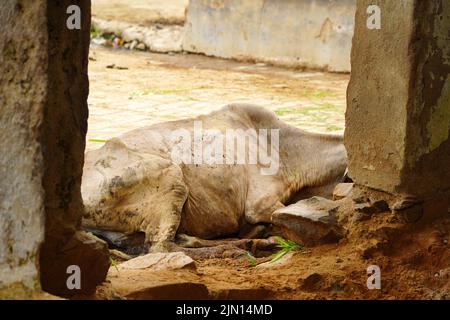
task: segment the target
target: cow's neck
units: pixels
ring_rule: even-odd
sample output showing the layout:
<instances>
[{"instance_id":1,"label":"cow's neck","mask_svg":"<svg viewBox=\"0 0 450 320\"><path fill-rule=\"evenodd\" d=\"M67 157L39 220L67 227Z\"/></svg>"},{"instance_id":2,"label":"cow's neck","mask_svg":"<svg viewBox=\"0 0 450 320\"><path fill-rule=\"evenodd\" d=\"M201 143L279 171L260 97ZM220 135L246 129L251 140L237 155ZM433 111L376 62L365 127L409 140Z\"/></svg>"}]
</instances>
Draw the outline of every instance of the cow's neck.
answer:
<instances>
[{"instance_id":1,"label":"cow's neck","mask_svg":"<svg viewBox=\"0 0 450 320\"><path fill-rule=\"evenodd\" d=\"M306 187L313 187L326 185L337 181L343 177L347 163L347 158L342 136L310 133L295 128L289 127L280 132L280 141L284 141L280 145L280 154L283 161L283 180L287 182L288 193L293 194Z\"/></svg>"}]
</instances>

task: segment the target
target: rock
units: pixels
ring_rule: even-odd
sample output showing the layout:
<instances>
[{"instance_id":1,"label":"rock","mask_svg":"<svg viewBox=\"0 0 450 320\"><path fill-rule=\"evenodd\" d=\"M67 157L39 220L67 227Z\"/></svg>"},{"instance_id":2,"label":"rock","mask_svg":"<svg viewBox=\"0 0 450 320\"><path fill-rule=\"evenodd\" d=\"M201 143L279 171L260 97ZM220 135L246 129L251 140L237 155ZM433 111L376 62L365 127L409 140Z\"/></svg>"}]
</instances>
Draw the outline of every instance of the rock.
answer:
<instances>
[{"instance_id":1,"label":"rock","mask_svg":"<svg viewBox=\"0 0 450 320\"><path fill-rule=\"evenodd\" d=\"M276 261L273 262L269 261L257 265L257 268L269 268L281 266L285 265L290 263L292 258L294 254L294 252L290 252L286 254L281 258Z\"/></svg>"},{"instance_id":2,"label":"rock","mask_svg":"<svg viewBox=\"0 0 450 320\"><path fill-rule=\"evenodd\" d=\"M422 205L419 204L400 211L394 211L403 223L414 223L419 221L423 216L423 209Z\"/></svg>"},{"instance_id":3,"label":"rock","mask_svg":"<svg viewBox=\"0 0 450 320\"><path fill-rule=\"evenodd\" d=\"M323 276L317 273L313 273L309 275L306 278L301 280L301 289L303 290L310 291L317 290L320 286L320 285L323 280Z\"/></svg>"},{"instance_id":4,"label":"rock","mask_svg":"<svg viewBox=\"0 0 450 320\"><path fill-rule=\"evenodd\" d=\"M77 231L67 244L62 247L60 253L45 261L45 268L41 275L43 287L45 291L53 292L65 297L69 297L78 294L91 294L95 292L96 286L104 281L110 266L110 257L107 244L93 235L82 231ZM71 289L67 288L67 279L71 275L67 273L68 267L73 265L79 267L80 271L80 275L81 289Z\"/></svg>"},{"instance_id":5,"label":"rock","mask_svg":"<svg viewBox=\"0 0 450 320\"><path fill-rule=\"evenodd\" d=\"M353 221L358 222L369 220L371 217L371 215L366 213L360 212L355 212L355 214L353 216Z\"/></svg>"},{"instance_id":6,"label":"rock","mask_svg":"<svg viewBox=\"0 0 450 320\"><path fill-rule=\"evenodd\" d=\"M395 211L401 211L412 207L422 203L424 201L422 201L418 199L414 196L410 195L404 195L394 204L393 209Z\"/></svg>"},{"instance_id":7,"label":"rock","mask_svg":"<svg viewBox=\"0 0 450 320\"><path fill-rule=\"evenodd\" d=\"M382 200L379 200L372 203L369 201L370 202L359 203L355 203L354 206L355 211L371 216L370 215L377 213L385 212L389 211L389 206L386 201Z\"/></svg>"},{"instance_id":8,"label":"rock","mask_svg":"<svg viewBox=\"0 0 450 320\"><path fill-rule=\"evenodd\" d=\"M108 282L101 286L106 289L108 297L113 293L128 300L188 300L211 299L210 293L207 287L196 274L194 274L188 270L179 270L178 272L170 271L156 272L150 269L119 269L119 272L115 271L111 271L108 276Z\"/></svg>"},{"instance_id":9,"label":"rock","mask_svg":"<svg viewBox=\"0 0 450 320\"><path fill-rule=\"evenodd\" d=\"M354 205L354 210L360 213L370 215L374 213L376 213L377 210L368 202L364 202L366 203L358 203Z\"/></svg>"},{"instance_id":10,"label":"rock","mask_svg":"<svg viewBox=\"0 0 450 320\"><path fill-rule=\"evenodd\" d=\"M185 268L195 270L196 268L195 261L191 258L185 254L181 252L173 252L169 253L152 253L129 260L119 265L119 270L130 269L151 269L155 271L185 269Z\"/></svg>"},{"instance_id":11,"label":"rock","mask_svg":"<svg viewBox=\"0 0 450 320\"><path fill-rule=\"evenodd\" d=\"M339 183L341 184L337 184L333 191L333 200L339 200L344 198L350 195L350 194L353 189L354 183Z\"/></svg>"},{"instance_id":12,"label":"rock","mask_svg":"<svg viewBox=\"0 0 450 320\"><path fill-rule=\"evenodd\" d=\"M181 282L177 283L160 283L144 284L137 288L128 288L128 292L124 294L119 290L124 297L128 299L139 300L205 300L210 298L210 294L207 287L203 284L199 283L185 282Z\"/></svg>"},{"instance_id":13,"label":"rock","mask_svg":"<svg viewBox=\"0 0 450 320\"><path fill-rule=\"evenodd\" d=\"M346 280L342 281L338 279L332 279L330 285L330 291L333 293L344 292L346 286L345 281Z\"/></svg>"},{"instance_id":14,"label":"rock","mask_svg":"<svg viewBox=\"0 0 450 320\"><path fill-rule=\"evenodd\" d=\"M298 243L302 243L308 245L313 245L319 243L327 243L336 242L343 237L343 231L337 223L336 215L339 204L333 201L319 197L312 197L312 198L300 201L292 205L276 210L272 216L272 223L280 227L285 237Z\"/></svg>"},{"instance_id":15,"label":"rock","mask_svg":"<svg viewBox=\"0 0 450 320\"><path fill-rule=\"evenodd\" d=\"M378 200L374 202L373 201L372 206L377 209L377 212L385 212L390 211L389 204L384 200Z\"/></svg>"},{"instance_id":16,"label":"rock","mask_svg":"<svg viewBox=\"0 0 450 320\"><path fill-rule=\"evenodd\" d=\"M418 221L422 218L423 214L423 205L422 207L423 202L415 197L410 195L405 195L396 202L393 206L393 212L399 217L402 222L409 223L413 223Z\"/></svg>"},{"instance_id":17,"label":"rock","mask_svg":"<svg viewBox=\"0 0 450 320\"><path fill-rule=\"evenodd\" d=\"M138 50L145 51L146 49L146 45L144 43L140 43L138 44L134 47Z\"/></svg>"},{"instance_id":18,"label":"rock","mask_svg":"<svg viewBox=\"0 0 450 320\"><path fill-rule=\"evenodd\" d=\"M361 204L365 203L370 202L370 200L367 196L363 195L358 195L360 196L356 196L353 198L352 199L355 204Z\"/></svg>"},{"instance_id":19,"label":"rock","mask_svg":"<svg viewBox=\"0 0 450 320\"><path fill-rule=\"evenodd\" d=\"M134 40L133 40L130 45L130 50L134 50L138 44L138 41Z\"/></svg>"}]
</instances>

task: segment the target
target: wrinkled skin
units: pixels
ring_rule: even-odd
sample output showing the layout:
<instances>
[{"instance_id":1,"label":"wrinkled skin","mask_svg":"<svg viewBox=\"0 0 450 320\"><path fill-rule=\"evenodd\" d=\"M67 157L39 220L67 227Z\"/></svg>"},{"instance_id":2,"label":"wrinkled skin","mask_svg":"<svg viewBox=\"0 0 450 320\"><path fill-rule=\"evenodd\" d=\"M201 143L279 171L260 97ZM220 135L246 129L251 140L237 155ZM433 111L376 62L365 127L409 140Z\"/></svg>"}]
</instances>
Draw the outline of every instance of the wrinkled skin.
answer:
<instances>
[{"instance_id":1,"label":"wrinkled skin","mask_svg":"<svg viewBox=\"0 0 450 320\"><path fill-rule=\"evenodd\" d=\"M135 130L108 141L102 148L87 153L85 163L82 186L82 194L86 210L83 224L87 227L128 233L145 232L145 240L152 251L169 250L177 234L184 234L205 239L210 239L236 234L244 227L261 223L271 223L271 214L277 209L291 202L307 197L311 194L329 196L334 185L341 181L346 169L346 153L341 136L309 133L288 125L278 119L274 113L256 106L235 104L224 107L218 111L191 119L162 123ZM181 128L193 131L195 121L202 121L203 130L216 129L224 132L228 129L279 129L279 170L274 175L262 175L260 164L209 165L203 164L176 164L171 154L176 142L172 136L174 130Z\"/></svg>"}]
</instances>

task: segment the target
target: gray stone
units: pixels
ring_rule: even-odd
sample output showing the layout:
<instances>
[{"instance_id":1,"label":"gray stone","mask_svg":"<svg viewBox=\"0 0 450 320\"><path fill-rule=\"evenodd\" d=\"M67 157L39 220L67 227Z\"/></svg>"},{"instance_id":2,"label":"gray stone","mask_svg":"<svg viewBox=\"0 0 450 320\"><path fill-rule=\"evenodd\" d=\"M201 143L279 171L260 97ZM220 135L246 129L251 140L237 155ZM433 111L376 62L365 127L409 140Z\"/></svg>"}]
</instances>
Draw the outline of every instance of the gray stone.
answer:
<instances>
[{"instance_id":1,"label":"gray stone","mask_svg":"<svg viewBox=\"0 0 450 320\"><path fill-rule=\"evenodd\" d=\"M308 245L313 245L319 243L337 242L343 235L342 230L337 223L336 214L339 207L339 203L320 197L313 197L313 198L302 200L292 205L276 210L272 216L272 223L280 227L284 236L298 243L302 243Z\"/></svg>"}]
</instances>

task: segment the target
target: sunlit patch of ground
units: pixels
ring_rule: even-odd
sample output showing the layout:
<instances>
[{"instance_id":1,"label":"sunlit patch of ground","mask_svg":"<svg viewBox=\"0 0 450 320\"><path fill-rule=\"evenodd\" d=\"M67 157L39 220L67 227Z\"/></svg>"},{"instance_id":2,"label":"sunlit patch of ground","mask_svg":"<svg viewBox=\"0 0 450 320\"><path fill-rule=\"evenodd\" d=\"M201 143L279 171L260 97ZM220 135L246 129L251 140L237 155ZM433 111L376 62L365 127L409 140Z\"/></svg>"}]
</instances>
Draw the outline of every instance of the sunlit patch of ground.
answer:
<instances>
[{"instance_id":1,"label":"sunlit patch of ground","mask_svg":"<svg viewBox=\"0 0 450 320\"><path fill-rule=\"evenodd\" d=\"M344 117L346 101L345 92L349 79L349 75L299 71L273 67L263 64L241 63L195 55L178 54L174 55L161 54L91 47L89 73L90 85L89 108L90 112L87 149L98 148L103 141L133 129L159 122L191 117L213 111L227 104L239 102L256 104L272 110L282 119L291 124L310 131L327 132L342 132L344 125Z\"/></svg>"}]
</instances>

